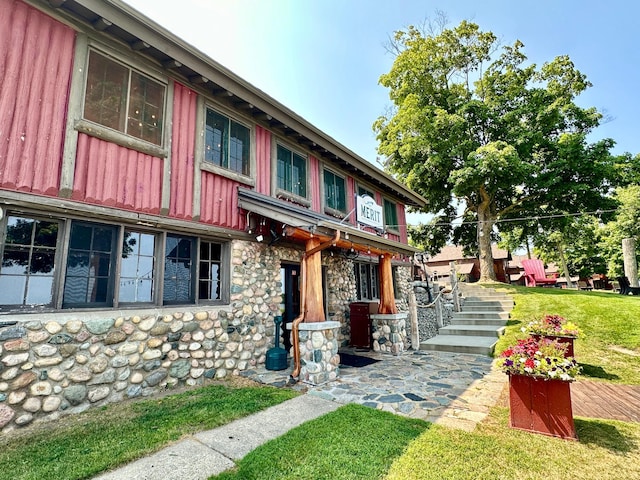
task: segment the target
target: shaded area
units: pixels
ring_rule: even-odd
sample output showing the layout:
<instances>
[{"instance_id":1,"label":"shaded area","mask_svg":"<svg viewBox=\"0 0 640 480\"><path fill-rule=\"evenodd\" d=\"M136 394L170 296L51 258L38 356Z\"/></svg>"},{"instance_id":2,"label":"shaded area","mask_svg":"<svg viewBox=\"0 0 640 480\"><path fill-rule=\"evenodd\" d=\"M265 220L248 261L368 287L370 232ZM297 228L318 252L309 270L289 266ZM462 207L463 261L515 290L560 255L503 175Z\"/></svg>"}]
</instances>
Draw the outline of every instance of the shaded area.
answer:
<instances>
[{"instance_id":1,"label":"shaded area","mask_svg":"<svg viewBox=\"0 0 640 480\"><path fill-rule=\"evenodd\" d=\"M340 357L340 367L353 367L358 368L373 364L380 361L366 356L355 355L347 353L339 353Z\"/></svg>"},{"instance_id":2,"label":"shaded area","mask_svg":"<svg viewBox=\"0 0 640 480\"><path fill-rule=\"evenodd\" d=\"M622 454L634 451L638 447L633 438L621 432L617 426L597 420L593 420L575 419L576 430L577 430L579 442L583 444L596 445L612 452Z\"/></svg>"},{"instance_id":3,"label":"shaded area","mask_svg":"<svg viewBox=\"0 0 640 480\"><path fill-rule=\"evenodd\" d=\"M578 363L582 369L581 371L581 375L586 377L597 378L608 380L616 380L620 378L618 375L609 373L601 366L584 363Z\"/></svg>"}]
</instances>

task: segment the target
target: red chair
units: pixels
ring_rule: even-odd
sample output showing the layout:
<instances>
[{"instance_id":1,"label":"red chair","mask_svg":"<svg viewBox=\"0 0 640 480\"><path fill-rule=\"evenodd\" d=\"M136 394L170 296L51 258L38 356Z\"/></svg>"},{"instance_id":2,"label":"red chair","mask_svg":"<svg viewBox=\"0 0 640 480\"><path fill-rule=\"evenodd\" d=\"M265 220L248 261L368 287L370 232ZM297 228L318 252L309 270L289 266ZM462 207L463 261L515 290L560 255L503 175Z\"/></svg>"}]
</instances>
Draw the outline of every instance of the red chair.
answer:
<instances>
[{"instance_id":1,"label":"red chair","mask_svg":"<svg viewBox=\"0 0 640 480\"><path fill-rule=\"evenodd\" d=\"M537 259L526 259L521 261L525 272L525 284L530 287L543 286L556 286L556 278L548 278L545 273L543 261Z\"/></svg>"}]
</instances>

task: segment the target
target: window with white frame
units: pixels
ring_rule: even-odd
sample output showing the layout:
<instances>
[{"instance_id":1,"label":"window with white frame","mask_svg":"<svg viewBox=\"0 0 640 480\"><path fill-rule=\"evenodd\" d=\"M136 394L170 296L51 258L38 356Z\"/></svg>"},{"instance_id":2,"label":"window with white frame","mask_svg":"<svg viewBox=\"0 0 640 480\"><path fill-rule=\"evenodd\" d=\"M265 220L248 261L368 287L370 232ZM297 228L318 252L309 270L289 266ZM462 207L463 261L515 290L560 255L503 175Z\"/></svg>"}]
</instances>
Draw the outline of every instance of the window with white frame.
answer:
<instances>
[{"instance_id":1,"label":"window with white frame","mask_svg":"<svg viewBox=\"0 0 640 480\"><path fill-rule=\"evenodd\" d=\"M307 198L307 162L305 157L281 145L277 145L277 188L303 198Z\"/></svg>"},{"instance_id":2,"label":"window with white frame","mask_svg":"<svg viewBox=\"0 0 640 480\"><path fill-rule=\"evenodd\" d=\"M212 109L207 107L206 114L204 160L209 163L235 172L246 176L250 176L250 129L243 125Z\"/></svg>"},{"instance_id":3,"label":"window with white frame","mask_svg":"<svg viewBox=\"0 0 640 480\"><path fill-rule=\"evenodd\" d=\"M156 145L162 146L163 121L166 92L166 86L159 82L109 57L94 50L90 50L88 63L83 115L85 119Z\"/></svg>"},{"instance_id":4,"label":"window with white frame","mask_svg":"<svg viewBox=\"0 0 640 480\"><path fill-rule=\"evenodd\" d=\"M358 300L371 300L379 298L379 271L378 264L355 262L354 265L354 272L356 280L356 292Z\"/></svg>"},{"instance_id":5,"label":"window with white frame","mask_svg":"<svg viewBox=\"0 0 640 480\"><path fill-rule=\"evenodd\" d=\"M178 304L207 304L228 301L228 285L229 267L225 261L229 254L227 244L180 234L136 230L120 225L106 224L62 218L45 220L34 216L9 213L0 223L1 238L0 247L0 311L38 311L62 308L104 308L149 305ZM68 229L68 236L61 234ZM161 287L162 295L157 292Z\"/></svg>"},{"instance_id":6,"label":"window with white frame","mask_svg":"<svg viewBox=\"0 0 640 480\"><path fill-rule=\"evenodd\" d=\"M331 171L324 169L324 195L325 207L340 212L346 213L347 208L346 205L346 190L345 179Z\"/></svg>"}]
</instances>

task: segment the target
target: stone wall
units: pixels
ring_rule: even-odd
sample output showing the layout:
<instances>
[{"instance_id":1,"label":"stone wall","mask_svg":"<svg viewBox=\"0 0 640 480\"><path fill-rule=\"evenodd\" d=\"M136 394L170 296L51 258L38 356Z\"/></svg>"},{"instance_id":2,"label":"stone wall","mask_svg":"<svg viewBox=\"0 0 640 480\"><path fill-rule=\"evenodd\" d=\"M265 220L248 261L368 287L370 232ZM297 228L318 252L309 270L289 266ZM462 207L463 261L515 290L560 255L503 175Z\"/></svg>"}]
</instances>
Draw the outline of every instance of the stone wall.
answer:
<instances>
[{"instance_id":1,"label":"stone wall","mask_svg":"<svg viewBox=\"0 0 640 480\"><path fill-rule=\"evenodd\" d=\"M413 281L413 287L416 298L418 318L418 328L419 338L421 342L437 335L438 330L435 306L424 307L430 303L427 288L431 289L431 297L433 301L436 298L439 288L437 284L428 284L425 282ZM450 325L454 310L453 296L449 293L441 295L442 305L443 326Z\"/></svg>"}]
</instances>

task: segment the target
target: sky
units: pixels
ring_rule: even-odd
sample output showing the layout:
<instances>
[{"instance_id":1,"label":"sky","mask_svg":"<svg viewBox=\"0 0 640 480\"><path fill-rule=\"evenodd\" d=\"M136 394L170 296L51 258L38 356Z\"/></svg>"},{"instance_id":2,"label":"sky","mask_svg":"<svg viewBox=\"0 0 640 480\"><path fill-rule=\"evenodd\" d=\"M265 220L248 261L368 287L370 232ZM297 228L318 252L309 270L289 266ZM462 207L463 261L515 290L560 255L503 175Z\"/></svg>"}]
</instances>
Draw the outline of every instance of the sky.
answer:
<instances>
[{"instance_id":1,"label":"sky","mask_svg":"<svg viewBox=\"0 0 640 480\"><path fill-rule=\"evenodd\" d=\"M540 65L566 54L593 85L576 100L580 106L597 108L609 118L590 137L591 142L610 137L616 142L613 153L640 153L640 136L638 116L640 109L640 43L637 32L640 2L625 0L347 0L125 0L128 4L272 97L368 161L376 163L377 143L371 124L391 105L387 89L378 84L379 77L391 68L393 57L383 46L393 32L434 17L437 11L444 12L449 20L448 26L455 27L463 20L474 21L484 31L491 31L507 46L519 39L530 62Z\"/></svg>"}]
</instances>

